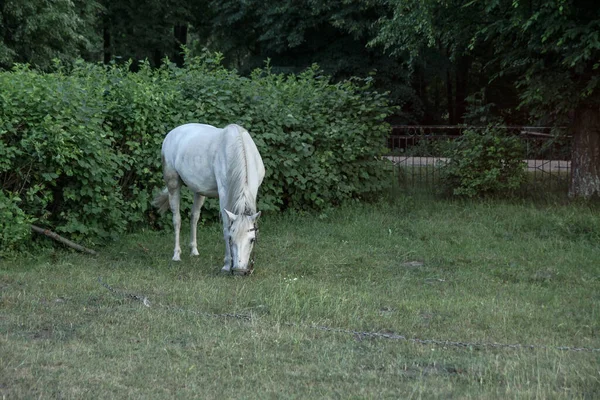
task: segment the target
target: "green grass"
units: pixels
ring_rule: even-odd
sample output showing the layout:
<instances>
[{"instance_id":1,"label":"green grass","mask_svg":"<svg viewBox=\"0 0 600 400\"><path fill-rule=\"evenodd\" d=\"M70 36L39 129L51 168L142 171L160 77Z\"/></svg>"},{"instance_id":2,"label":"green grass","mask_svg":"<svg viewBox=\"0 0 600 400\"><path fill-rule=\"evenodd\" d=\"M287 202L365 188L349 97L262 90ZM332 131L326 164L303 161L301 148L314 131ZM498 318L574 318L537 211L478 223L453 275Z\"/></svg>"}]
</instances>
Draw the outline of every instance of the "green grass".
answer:
<instances>
[{"instance_id":1,"label":"green grass","mask_svg":"<svg viewBox=\"0 0 600 400\"><path fill-rule=\"evenodd\" d=\"M172 235L168 232L139 232L105 247L96 258L60 250L1 261L0 274L0 395L10 398L418 398L600 398L600 352L558 351L555 346L600 348L600 214L589 206L520 202L487 202L437 201L421 196L405 196L390 204L348 206L319 215L264 215L261 221L255 273L250 277L235 277L218 274L224 252L219 224L199 228L200 258L171 263ZM534 350L426 345L405 341L378 339L311 329L313 324L353 330L397 333L410 338L546 346ZM152 307L111 293L97 282L98 275L117 289L149 297ZM252 314L252 321L204 316L194 312ZM164 306L183 308L177 312Z\"/></svg>"}]
</instances>

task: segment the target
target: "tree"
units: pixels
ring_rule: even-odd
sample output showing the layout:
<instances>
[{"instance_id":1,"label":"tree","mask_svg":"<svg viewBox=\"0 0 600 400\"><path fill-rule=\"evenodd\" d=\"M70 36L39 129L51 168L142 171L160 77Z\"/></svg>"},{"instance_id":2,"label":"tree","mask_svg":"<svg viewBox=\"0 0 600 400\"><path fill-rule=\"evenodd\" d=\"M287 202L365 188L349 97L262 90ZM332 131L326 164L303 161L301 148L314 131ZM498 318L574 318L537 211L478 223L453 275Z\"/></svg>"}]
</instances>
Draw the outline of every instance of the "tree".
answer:
<instances>
[{"instance_id":1,"label":"tree","mask_svg":"<svg viewBox=\"0 0 600 400\"><path fill-rule=\"evenodd\" d=\"M475 5L471 10L465 10L462 6L465 1L451 0L447 1L433 0L379 0L387 9L387 13L383 13L376 23L377 31L370 42L371 46L379 45L390 54L403 56L414 73L414 78L423 89L421 97L427 98L427 93L433 91L433 112L439 111L441 103L445 102L447 115L445 122L453 124L462 122L466 111L466 100L470 92L473 62L475 54L469 50L468 46L471 38L477 30L479 22ZM445 89L428 87L439 82L445 83ZM445 94L445 101L441 101L440 95Z\"/></svg>"},{"instance_id":2,"label":"tree","mask_svg":"<svg viewBox=\"0 0 600 400\"><path fill-rule=\"evenodd\" d=\"M99 9L98 3L94 1L76 0L57 0L53 1L39 0L7 0L0 3L0 67L7 68L14 63L29 63L44 69L51 65L52 59L71 60L86 52L92 51L97 38L94 31L90 28L93 20Z\"/></svg>"},{"instance_id":3,"label":"tree","mask_svg":"<svg viewBox=\"0 0 600 400\"><path fill-rule=\"evenodd\" d=\"M486 0L481 20L489 22L478 29L471 41L472 48L482 45L491 46L495 51L495 61L502 66L501 73L517 73L518 77L516 84L520 94L521 106L529 108L540 121L557 125L568 124L573 137L572 172L569 192L571 196L587 198L600 195L600 8L596 2L584 0ZM472 1L468 7L474 6Z\"/></svg>"},{"instance_id":4,"label":"tree","mask_svg":"<svg viewBox=\"0 0 600 400\"><path fill-rule=\"evenodd\" d=\"M370 43L383 45L387 51L408 53L414 66L427 49L446 50L450 60L454 60L455 71L468 77L469 61L479 57L478 63L484 67L487 82L477 85L490 87L499 81L511 83L519 97L515 108L528 111L538 123L570 126L574 141L570 195L576 197L600 196L600 7L592 0L489 0L464 2L455 0L378 0L390 7L389 14L378 21L378 33ZM461 79L456 75L456 114L462 111L462 95L458 96ZM448 105L453 90L448 86ZM503 96L513 90L502 89ZM450 121L453 111L449 106Z\"/></svg>"},{"instance_id":5,"label":"tree","mask_svg":"<svg viewBox=\"0 0 600 400\"><path fill-rule=\"evenodd\" d=\"M146 1L138 0L102 0L103 12L101 24L103 43L103 57L105 64L115 58L139 60L148 59L153 66L159 66L164 57L168 57L181 65L183 61L180 47L187 44L188 38L188 26L195 24L194 15L200 16L200 12L194 11L202 8L205 3L201 1L191 2L183 0Z\"/></svg>"},{"instance_id":6,"label":"tree","mask_svg":"<svg viewBox=\"0 0 600 400\"><path fill-rule=\"evenodd\" d=\"M378 16L359 3L340 0L325 2L314 0L283 0L269 3L259 0L209 0L212 17L207 18L206 24L211 28L200 27L201 43L224 53L226 61L241 69L252 69L263 64L265 58L277 58L293 66L293 70L301 70L313 64L317 58L323 60L327 64L333 64L334 58L340 65L343 61L335 57L339 51L335 51L327 60L323 56L324 49L335 49L341 39L347 45L351 44L349 38L359 40L362 35L362 30L352 35L335 25L335 21L353 14L353 20L369 21L373 22ZM358 56L354 62L344 62L346 68L362 64ZM364 55L368 52L363 44L355 50Z\"/></svg>"},{"instance_id":7,"label":"tree","mask_svg":"<svg viewBox=\"0 0 600 400\"><path fill-rule=\"evenodd\" d=\"M224 53L226 65L238 69L243 75L258 67L262 67L266 59L270 59L270 64L274 72L298 73L315 63L336 81L354 76L366 76L376 71L375 86L383 91L390 91L393 102L403 107L395 116L398 123L417 122L422 113L422 104L411 86L409 72L399 57L387 55L378 48L367 47L373 25L385 10L380 4L353 0L337 0L326 2L315 0L283 0L275 2L266 2L258 0L209 0L209 13L204 10L204 24L198 23L193 29L199 36L198 44Z\"/></svg>"}]
</instances>

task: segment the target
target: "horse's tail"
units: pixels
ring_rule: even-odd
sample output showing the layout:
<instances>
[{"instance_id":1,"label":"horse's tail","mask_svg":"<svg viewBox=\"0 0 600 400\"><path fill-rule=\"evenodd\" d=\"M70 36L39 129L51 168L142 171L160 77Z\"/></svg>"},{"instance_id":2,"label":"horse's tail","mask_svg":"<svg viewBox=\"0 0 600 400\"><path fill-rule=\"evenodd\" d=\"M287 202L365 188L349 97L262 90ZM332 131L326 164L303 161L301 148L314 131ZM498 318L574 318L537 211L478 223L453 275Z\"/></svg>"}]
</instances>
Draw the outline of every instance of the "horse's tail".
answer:
<instances>
[{"instance_id":1,"label":"horse's tail","mask_svg":"<svg viewBox=\"0 0 600 400\"><path fill-rule=\"evenodd\" d=\"M152 202L152 205L157 208L158 208L158 213L163 214L168 210L170 206L169 201L168 190L169 189L165 188L157 195L156 195Z\"/></svg>"}]
</instances>

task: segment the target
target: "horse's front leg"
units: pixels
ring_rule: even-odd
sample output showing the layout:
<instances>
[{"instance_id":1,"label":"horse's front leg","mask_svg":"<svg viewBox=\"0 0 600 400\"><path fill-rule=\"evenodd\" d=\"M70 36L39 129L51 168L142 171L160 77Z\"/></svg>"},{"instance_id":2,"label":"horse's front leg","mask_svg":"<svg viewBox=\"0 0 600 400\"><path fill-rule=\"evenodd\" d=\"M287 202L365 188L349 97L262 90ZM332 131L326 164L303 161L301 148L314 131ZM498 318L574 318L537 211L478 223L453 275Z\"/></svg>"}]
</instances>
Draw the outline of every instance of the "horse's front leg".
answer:
<instances>
[{"instance_id":1,"label":"horse's front leg","mask_svg":"<svg viewBox=\"0 0 600 400\"><path fill-rule=\"evenodd\" d=\"M225 250L224 265L222 269L222 271L226 272L230 272L231 270L231 264L232 259L231 254L230 237L230 233L228 228L224 226L223 233L225 244Z\"/></svg>"},{"instance_id":2,"label":"horse's front leg","mask_svg":"<svg viewBox=\"0 0 600 400\"><path fill-rule=\"evenodd\" d=\"M230 227L229 219L226 213L222 209L221 213L223 225L223 235L225 243L225 250L224 265L222 269L223 272L230 272L231 270L232 261L230 241L230 236L229 225Z\"/></svg>"},{"instance_id":3,"label":"horse's front leg","mask_svg":"<svg viewBox=\"0 0 600 400\"><path fill-rule=\"evenodd\" d=\"M199 193L194 193L194 202L192 207L191 218L191 231L190 238L191 256L198 256L199 254L197 247L197 226L200 216L202 207L205 201L205 197Z\"/></svg>"}]
</instances>

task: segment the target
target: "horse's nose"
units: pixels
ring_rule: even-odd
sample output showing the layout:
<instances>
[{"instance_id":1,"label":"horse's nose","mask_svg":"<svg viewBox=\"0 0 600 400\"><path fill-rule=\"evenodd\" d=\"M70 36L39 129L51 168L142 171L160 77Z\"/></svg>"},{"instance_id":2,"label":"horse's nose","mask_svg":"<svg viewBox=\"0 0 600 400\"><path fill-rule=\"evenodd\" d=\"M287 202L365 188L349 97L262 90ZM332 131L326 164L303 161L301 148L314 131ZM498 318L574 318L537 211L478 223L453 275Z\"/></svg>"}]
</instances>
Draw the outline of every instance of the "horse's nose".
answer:
<instances>
[{"instance_id":1,"label":"horse's nose","mask_svg":"<svg viewBox=\"0 0 600 400\"><path fill-rule=\"evenodd\" d=\"M237 275L248 275L252 273L252 271L248 269L241 269L237 268L239 269L234 269L232 270L232 274Z\"/></svg>"},{"instance_id":2,"label":"horse's nose","mask_svg":"<svg viewBox=\"0 0 600 400\"><path fill-rule=\"evenodd\" d=\"M245 265L242 263L238 263L237 266L234 267L235 270L241 270L239 271L247 270L247 265Z\"/></svg>"}]
</instances>

